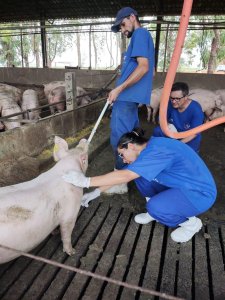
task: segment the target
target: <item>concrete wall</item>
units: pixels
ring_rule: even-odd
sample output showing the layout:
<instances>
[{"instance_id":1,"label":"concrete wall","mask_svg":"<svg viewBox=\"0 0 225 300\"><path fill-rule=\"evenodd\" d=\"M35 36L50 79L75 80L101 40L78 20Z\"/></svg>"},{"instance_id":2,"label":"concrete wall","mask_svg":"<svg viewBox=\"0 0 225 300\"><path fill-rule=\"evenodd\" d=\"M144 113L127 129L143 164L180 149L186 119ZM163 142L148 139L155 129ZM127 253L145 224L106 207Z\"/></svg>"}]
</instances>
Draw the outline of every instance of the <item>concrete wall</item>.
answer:
<instances>
[{"instance_id":1,"label":"concrete wall","mask_svg":"<svg viewBox=\"0 0 225 300\"><path fill-rule=\"evenodd\" d=\"M93 88L97 89L103 87L105 83L109 81L115 72L111 70L98 70L100 71L92 70L62 69L36 68L0 68L0 82L14 83L19 84L42 84L58 80L64 80L66 72L75 72L77 84L85 88ZM210 89L211 90L221 89L225 88L225 74L212 74L190 73L177 73L175 81L183 81L187 82L190 88L197 88L197 87ZM153 88L157 87L162 86L165 80L166 73L158 72L155 76L153 82ZM111 88L115 85L115 81L111 84Z\"/></svg>"},{"instance_id":2,"label":"concrete wall","mask_svg":"<svg viewBox=\"0 0 225 300\"><path fill-rule=\"evenodd\" d=\"M103 71L68 69L52 69L46 68L42 69L38 68L0 68L0 82L6 83L27 84L40 84L40 85L54 81L60 81L65 80L65 72L75 72L77 85L78 85L84 88L101 88L104 84L110 80L114 73L114 71Z\"/></svg>"},{"instance_id":3,"label":"concrete wall","mask_svg":"<svg viewBox=\"0 0 225 300\"><path fill-rule=\"evenodd\" d=\"M189 86L190 89L199 88L203 88L211 90L224 89L225 89L225 74L210 74L190 73L177 73L175 78L175 82L178 81L186 82ZM165 80L166 74L167 73L163 73L159 72L161 73L157 73L155 77L154 76L153 87L155 88L163 86Z\"/></svg>"},{"instance_id":4,"label":"concrete wall","mask_svg":"<svg viewBox=\"0 0 225 300\"><path fill-rule=\"evenodd\" d=\"M83 107L79 107L72 111L68 111L42 119L35 123L27 125L4 132L0 133L0 161L13 157L30 156L37 156L47 147L52 144L54 135L58 135L62 137L74 136L78 132L86 127L90 124L95 122L99 115L104 105L105 101L97 101L89 105Z\"/></svg>"}]
</instances>

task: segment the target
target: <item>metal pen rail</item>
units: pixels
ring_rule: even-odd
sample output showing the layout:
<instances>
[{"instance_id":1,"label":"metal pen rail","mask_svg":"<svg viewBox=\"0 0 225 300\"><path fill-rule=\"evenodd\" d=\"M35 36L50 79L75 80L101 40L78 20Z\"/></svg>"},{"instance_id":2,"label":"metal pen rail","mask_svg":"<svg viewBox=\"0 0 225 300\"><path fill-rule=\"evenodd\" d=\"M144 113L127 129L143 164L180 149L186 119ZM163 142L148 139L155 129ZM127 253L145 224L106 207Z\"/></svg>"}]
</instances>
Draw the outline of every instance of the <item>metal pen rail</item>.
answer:
<instances>
[{"instance_id":1,"label":"metal pen rail","mask_svg":"<svg viewBox=\"0 0 225 300\"><path fill-rule=\"evenodd\" d=\"M15 119L11 120L9 119L13 117L22 115L27 114L29 120L29 112L37 111L42 109L45 108L49 107L54 106L60 103L64 103L67 101L65 100L61 100L63 101L59 101L53 104L48 104L40 106L36 108L24 110L24 111L17 113L16 113L2 117L0 117L0 121L15 122ZM73 109L74 110L82 109L82 108L93 105L96 103L100 102L107 99L107 97L104 97L97 100L95 100L87 104L83 105L80 106ZM22 123L30 123L25 121L27 120L25 119L16 119L16 121L18 121ZM37 120L31 120L29 121L35 122L37 122ZM84 95L76 97L76 98L83 97ZM65 111L62 112L66 112L66 109Z\"/></svg>"}]
</instances>

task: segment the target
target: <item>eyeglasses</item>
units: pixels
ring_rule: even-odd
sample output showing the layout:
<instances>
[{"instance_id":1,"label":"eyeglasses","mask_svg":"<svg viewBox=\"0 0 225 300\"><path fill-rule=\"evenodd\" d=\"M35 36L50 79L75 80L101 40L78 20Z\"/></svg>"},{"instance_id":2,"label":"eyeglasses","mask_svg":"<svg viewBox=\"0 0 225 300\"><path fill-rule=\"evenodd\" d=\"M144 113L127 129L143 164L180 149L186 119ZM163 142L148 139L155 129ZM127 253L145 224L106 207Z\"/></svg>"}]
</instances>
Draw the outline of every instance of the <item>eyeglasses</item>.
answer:
<instances>
[{"instance_id":1,"label":"eyeglasses","mask_svg":"<svg viewBox=\"0 0 225 300\"><path fill-rule=\"evenodd\" d=\"M181 96L183 97L170 97L170 99L171 101L180 102L181 99L185 97L186 96Z\"/></svg>"},{"instance_id":2,"label":"eyeglasses","mask_svg":"<svg viewBox=\"0 0 225 300\"><path fill-rule=\"evenodd\" d=\"M124 157L125 156L121 153L118 153L118 155L122 160Z\"/></svg>"},{"instance_id":3,"label":"eyeglasses","mask_svg":"<svg viewBox=\"0 0 225 300\"><path fill-rule=\"evenodd\" d=\"M130 138L130 139L121 144L120 144L119 148L122 149L127 149L128 148L128 144L132 142L133 142L133 138ZM124 157L125 156L121 153L118 153L118 156L123 159Z\"/></svg>"}]
</instances>

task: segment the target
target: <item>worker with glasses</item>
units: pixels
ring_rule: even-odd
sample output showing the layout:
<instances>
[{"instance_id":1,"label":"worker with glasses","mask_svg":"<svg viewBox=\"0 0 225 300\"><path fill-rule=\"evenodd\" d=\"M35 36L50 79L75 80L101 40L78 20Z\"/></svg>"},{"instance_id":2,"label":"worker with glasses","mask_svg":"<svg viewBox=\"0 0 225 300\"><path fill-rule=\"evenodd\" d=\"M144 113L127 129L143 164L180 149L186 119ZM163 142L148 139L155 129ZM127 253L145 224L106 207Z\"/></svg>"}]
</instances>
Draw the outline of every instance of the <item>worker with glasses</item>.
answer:
<instances>
[{"instance_id":1,"label":"worker with glasses","mask_svg":"<svg viewBox=\"0 0 225 300\"><path fill-rule=\"evenodd\" d=\"M181 132L189 130L201 125L204 121L204 114L200 105L197 101L190 99L189 94L189 88L187 84L183 82L177 82L173 84L171 91L168 107L167 116L168 123L173 125L176 129L176 131ZM200 149L201 135L199 132L199 134L195 134L185 138L181 139L180 141L186 144L192 148L192 149L198 153ZM153 136L158 137L166 137L158 125L153 131Z\"/></svg>"},{"instance_id":2,"label":"worker with glasses","mask_svg":"<svg viewBox=\"0 0 225 300\"><path fill-rule=\"evenodd\" d=\"M169 227L176 228L171 234L172 241L181 243L189 241L202 227L202 222L197 216L206 211L214 204L217 192L214 180L209 170L199 155L188 146L178 140L161 137L153 137L149 140L143 136L143 131L135 129L123 135L120 139L117 146L117 150L126 165L123 169L98 176L91 177L87 177L81 172L75 171L71 171L62 177L65 181L79 187L99 187L95 190L103 191L111 185L126 183L134 180L138 189L147 201L146 206L148 217L148 222L157 221ZM88 197L84 206L88 206L88 203L96 198ZM92 192L85 195L92 196ZM176 97L182 97L177 95Z\"/></svg>"}]
</instances>

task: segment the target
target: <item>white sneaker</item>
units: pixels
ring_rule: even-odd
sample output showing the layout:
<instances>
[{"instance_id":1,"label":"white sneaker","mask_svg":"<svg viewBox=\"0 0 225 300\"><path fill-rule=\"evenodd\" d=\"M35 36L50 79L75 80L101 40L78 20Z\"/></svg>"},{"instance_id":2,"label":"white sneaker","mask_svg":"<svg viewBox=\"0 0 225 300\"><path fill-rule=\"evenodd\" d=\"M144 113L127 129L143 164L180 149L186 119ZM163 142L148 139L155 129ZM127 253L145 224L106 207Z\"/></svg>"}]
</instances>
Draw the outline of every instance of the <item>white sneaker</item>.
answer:
<instances>
[{"instance_id":1,"label":"white sneaker","mask_svg":"<svg viewBox=\"0 0 225 300\"><path fill-rule=\"evenodd\" d=\"M181 226L175 230L171 233L171 237L173 241L181 243L189 241L197 232L199 232L203 225L200 219L196 217L191 217L186 221L178 225Z\"/></svg>"},{"instance_id":2,"label":"white sneaker","mask_svg":"<svg viewBox=\"0 0 225 300\"><path fill-rule=\"evenodd\" d=\"M106 194L123 194L128 192L128 188L126 183L122 183L122 184L112 186L112 187L105 191L103 192Z\"/></svg>"},{"instance_id":3,"label":"white sneaker","mask_svg":"<svg viewBox=\"0 0 225 300\"><path fill-rule=\"evenodd\" d=\"M156 220L146 212L147 213L141 213L135 216L134 219L136 223L141 224L147 224L154 220Z\"/></svg>"}]
</instances>

